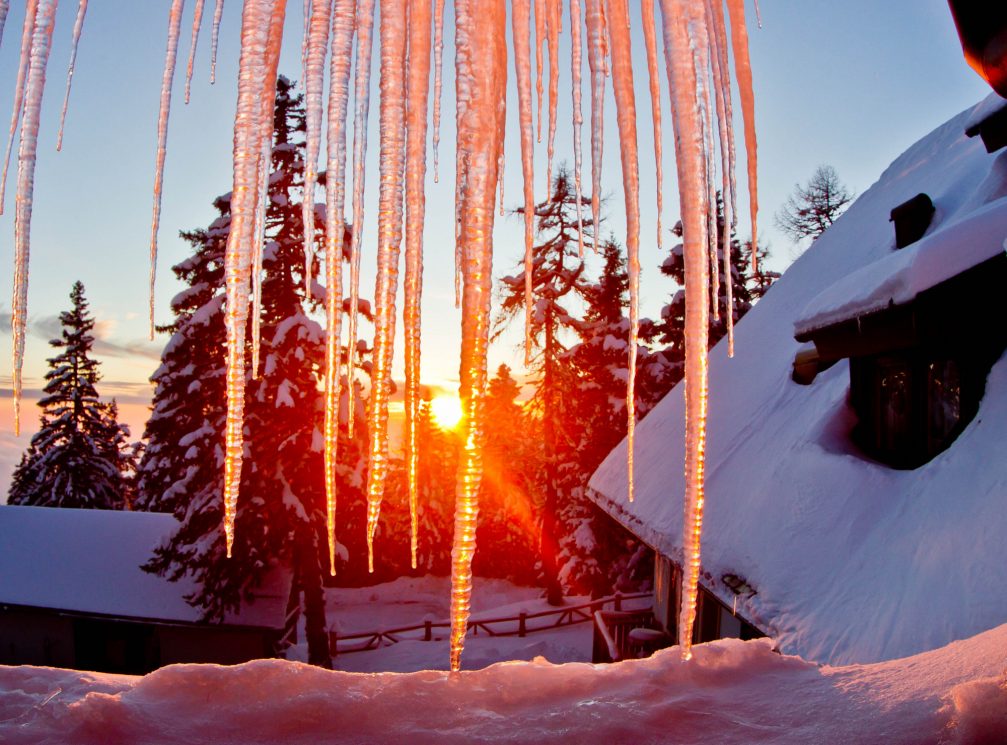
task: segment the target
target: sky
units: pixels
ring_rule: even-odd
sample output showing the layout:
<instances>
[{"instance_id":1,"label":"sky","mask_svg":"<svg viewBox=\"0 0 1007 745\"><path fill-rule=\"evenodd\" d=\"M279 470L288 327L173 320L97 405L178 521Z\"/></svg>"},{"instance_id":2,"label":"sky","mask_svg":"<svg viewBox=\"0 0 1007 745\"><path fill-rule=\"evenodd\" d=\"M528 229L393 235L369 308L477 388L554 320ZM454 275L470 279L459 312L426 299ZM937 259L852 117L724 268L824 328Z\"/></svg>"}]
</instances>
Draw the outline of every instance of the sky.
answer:
<instances>
[{"instance_id":1,"label":"sky","mask_svg":"<svg viewBox=\"0 0 1007 745\"><path fill-rule=\"evenodd\" d=\"M102 396L115 397L136 438L141 434L151 391L148 382L167 337L147 341L147 280L157 116L167 30L168 0L91 2L78 52L62 153L54 150L76 4L65 0L58 13L42 116L31 239L29 330L24 371L28 393L39 388L52 350L45 342L58 330L57 314L68 307L70 286L78 279L84 283L97 322L95 355L103 365ZM966 65L944 0L845 1L762 0L760 29L751 2L748 7L759 147L760 233L772 252L771 266L783 270L797 251L774 227L773 216L797 183L805 181L819 164L831 164L851 191L863 193L897 154L943 121L989 94L989 89ZM186 6L173 91L161 219L155 313L158 324L170 321L170 298L181 289L169 268L190 253L177 231L205 226L215 217L211 199L231 189L231 157L241 3L225 3L215 86L209 84L209 25L213 2L207 2L195 62L191 103L182 102L194 1ZM435 184L428 168L422 377L427 384L449 388L457 386L460 315L453 307L453 24L447 5L440 182ZM641 312L654 317L675 287L657 271L663 257L656 248L652 133L638 4L631 2L641 164ZM603 186L607 219L602 233L626 243L616 122L610 82L607 89ZM373 295L377 191L377 57L375 53L370 127L362 295ZM30 395L24 410L21 437L14 438L8 361L0 371L0 486L26 445L38 417ZM0 235L0 283L0 337L8 340L13 270L13 185L17 171L12 167ZM0 122L6 121L13 97L23 6L13 2L0 48ZM512 274L523 251L521 219L510 214L496 219L495 275ZM568 36L561 41L557 162L573 162ZM522 194L513 73L509 91L505 204L513 209ZM678 220L667 84L663 78L665 227ZM293 79L300 74L301 3L290 1L280 71ZM491 367L505 362L520 371L519 330L515 327L491 349ZM537 147L536 198L545 196L545 139ZM585 182L589 183L588 126L584 126ZM743 239L750 233L744 214L738 228ZM739 154L739 185L744 185L744 158ZM743 187L738 205L748 204Z\"/></svg>"}]
</instances>

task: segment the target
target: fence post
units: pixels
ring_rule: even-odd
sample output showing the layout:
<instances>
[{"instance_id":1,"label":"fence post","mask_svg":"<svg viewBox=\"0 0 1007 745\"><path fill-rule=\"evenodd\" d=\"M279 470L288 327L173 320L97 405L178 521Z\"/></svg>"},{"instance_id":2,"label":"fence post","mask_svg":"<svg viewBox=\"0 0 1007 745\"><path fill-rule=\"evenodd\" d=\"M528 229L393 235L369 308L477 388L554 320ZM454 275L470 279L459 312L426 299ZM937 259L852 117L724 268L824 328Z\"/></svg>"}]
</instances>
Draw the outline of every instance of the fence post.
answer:
<instances>
[{"instance_id":1,"label":"fence post","mask_svg":"<svg viewBox=\"0 0 1007 745\"><path fill-rule=\"evenodd\" d=\"M527 631L526 629L527 611L521 611L519 615L519 623L518 636L522 638L526 636Z\"/></svg>"},{"instance_id":2,"label":"fence post","mask_svg":"<svg viewBox=\"0 0 1007 745\"><path fill-rule=\"evenodd\" d=\"M330 656L334 658L338 655L338 631L329 630L329 648Z\"/></svg>"},{"instance_id":3,"label":"fence post","mask_svg":"<svg viewBox=\"0 0 1007 745\"><path fill-rule=\"evenodd\" d=\"M622 601L622 596L620 592L616 592L614 596L614 611L621 611Z\"/></svg>"},{"instance_id":4,"label":"fence post","mask_svg":"<svg viewBox=\"0 0 1007 745\"><path fill-rule=\"evenodd\" d=\"M432 641L432 623L430 619L424 619L424 641Z\"/></svg>"}]
</instances>

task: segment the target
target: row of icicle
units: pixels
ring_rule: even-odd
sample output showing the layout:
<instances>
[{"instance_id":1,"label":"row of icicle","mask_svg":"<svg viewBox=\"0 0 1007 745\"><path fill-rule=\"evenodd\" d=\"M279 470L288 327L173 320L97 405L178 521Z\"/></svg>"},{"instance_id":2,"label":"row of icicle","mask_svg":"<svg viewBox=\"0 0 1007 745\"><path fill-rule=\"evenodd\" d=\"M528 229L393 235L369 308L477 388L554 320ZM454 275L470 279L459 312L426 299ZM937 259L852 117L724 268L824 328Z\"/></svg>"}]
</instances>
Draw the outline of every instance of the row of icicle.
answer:
<instances>
[{"instance_id":1,"label":"row of icicle","mask_svg":"<svg viewBox=\"0 0 1007 745\"><path fill-rule=\"evenodd\" d=\"M681 203L686 274L686 477L683 584L679 633L683 656L689 658L700 560L707 395L707 336L710 309L718 313L717 248L722 248L725 277L730 277L729 240L718 246L715 206L717 188L724 194L725 223L733 229L737 215L729 51L733 54L745 128L754 264L756 203L754 108L743 0L725 0L730 18L730 43L722 0L659 0ZM417 543L417 425L420 397L420 311L430 57L434 68L433 139L435 181L438 167L444 0L380 0L380 157L374 357L368 424L367 540L369 565L373 571L373 545L388 466L387 402L390 393L400 249L405 242L404 308L406 377L406 445L414 568ZM451 669L458 669L468 619L482 461L492 278L493 198L502 182L507 65L505 0L456 0L456 296L462 310L461 395L464 414L452 561ZM326 275L325 470L330 571L335 572L336 461L341 375L342 258L345 234L350 236L350 296L346 375L352 392L357 333L374 0L305 0L302 60L307 122L303 212L306 292L315 248L314 199L323 120L325 61L329 60L324 250ZM263 235L272 142L272 108L287 0L245 0L242 13L230 228L225 257L227 349L227 403L224 531L230 556L242 463L246 323L252 303L252 376L257 374ZM581 224L581 67L585 35L590 76L592 220L599 224L605 81L612 77L619 133L626 215L630 301L627 492L633 500L636 359L639 310L639 165L629 0L569 0L577 220ZM0 211L13 137L21 120L15 225L14 350L15 431L19 424L33 178L41 99L58 0L27 0L14 108L0 190ZM534 0L534 28L531 0L512 0L511 31L518 96L525 236L526 356L531 348L531 260L535 229L532 60L535 66L539 141L542 127L544 47L549 59L546 187L550 183L556 127L562 0ZM153 293L168 118L184 0L172 0L158 124L151 241L150 324L153 335ZM660 81L653 0L641 0L657 173L657 239L661 243L662 177ZM355 38L351 224L344 220L350 77ZM62 130L87 0L80 0L58 141ZM196 0L185 86L187 103L204 0ZM223 0L215 0L211 43L211 79L213 83ZM727 281L729 347L733 348L731 282ZM353 428L355 395L348 395L348 427ZM0 0L0 40L9 3ZM720 182L716 182L716 151L720 152Z\"/></svg>"}]
</instances>

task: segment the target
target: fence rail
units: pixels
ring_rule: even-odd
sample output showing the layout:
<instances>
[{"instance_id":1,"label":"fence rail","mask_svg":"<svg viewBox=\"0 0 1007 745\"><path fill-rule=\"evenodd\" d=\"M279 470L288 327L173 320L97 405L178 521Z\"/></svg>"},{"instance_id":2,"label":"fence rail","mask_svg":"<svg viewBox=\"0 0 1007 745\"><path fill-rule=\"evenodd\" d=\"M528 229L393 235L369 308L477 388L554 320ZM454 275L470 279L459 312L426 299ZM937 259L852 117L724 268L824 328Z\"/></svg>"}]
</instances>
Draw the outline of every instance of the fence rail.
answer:
<instances>
[{"instance_id":1,"label":"fence rail","mask_svg":"<svg viewBox=\"0 0 1007 745\"><path fill-rule=\"evenodd\" d=\"M523 637L530 633L555 629L582 623L593 622L595 613L610 605L613 611L621 611L623 602L652 597L650 592L629 594L616 594L577 605L532 613L523 612L511 617L471 619L468 623L468 632L476 637L481 634L494 637ZM330 630L330 651L333 655L372 650L407 640L418 641L436 641L444 639L446 635L438 635L435 630L449 630L451 625L449 621L436 622L428 620L421 624L390 629L342 635Z\"/></svg>"}]
</instances>

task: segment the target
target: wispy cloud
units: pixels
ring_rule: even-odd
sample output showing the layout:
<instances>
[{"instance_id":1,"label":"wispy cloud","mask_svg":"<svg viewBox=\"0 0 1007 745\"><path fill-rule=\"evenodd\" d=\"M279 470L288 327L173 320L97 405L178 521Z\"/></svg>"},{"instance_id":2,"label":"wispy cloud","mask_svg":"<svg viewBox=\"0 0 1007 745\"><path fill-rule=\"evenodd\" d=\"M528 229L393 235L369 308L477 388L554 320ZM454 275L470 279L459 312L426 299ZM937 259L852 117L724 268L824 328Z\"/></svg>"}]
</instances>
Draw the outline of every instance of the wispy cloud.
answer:
<instances>
[{"instance_id":1,"label":"wispy cloud","mask_svg":"<svg viewBox=\"0 0 1007 745\"><path fill-rule=\"evenodd\" d=\"M118 357L122 358L137 357L153 360L160 360L161 344L143 339L137 339L121 341L111 338L116 324L110 321L96 323L94 331L95 341L92 349L96 355L106 357ZM47 341L59 337L62 331L62 325L58 315L30 318L27 331L37 338ZM12 314L6 311L0 311L0 334L10 334Z\"/></svg>"}]
</instances>

